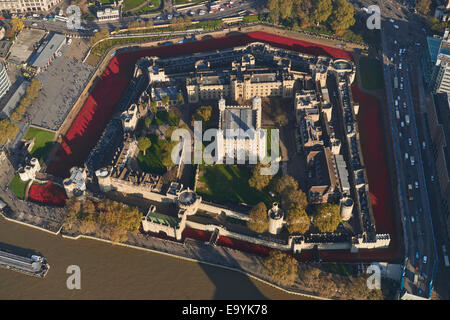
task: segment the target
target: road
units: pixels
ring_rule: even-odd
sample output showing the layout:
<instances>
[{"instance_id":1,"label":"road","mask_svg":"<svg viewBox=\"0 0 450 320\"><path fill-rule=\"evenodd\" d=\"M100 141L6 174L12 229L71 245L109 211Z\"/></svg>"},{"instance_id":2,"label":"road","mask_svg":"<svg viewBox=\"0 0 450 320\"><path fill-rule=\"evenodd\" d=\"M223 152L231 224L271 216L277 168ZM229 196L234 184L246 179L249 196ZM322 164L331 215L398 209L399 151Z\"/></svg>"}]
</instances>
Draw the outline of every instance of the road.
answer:
<instances>
[{"instance_id":1,"label":"road","mask_svg":"<svg viewBox=\"0 0 450 320\"><path fill-rule=\"evenodd\" d=\"M126 28L129 23L138 19L149 20L149 19L153 20L154 25L170 24L167 13L155 13L139 16L141 17L135 16L123 17L119 20L102 22L82 22L82 26L85 30L81 31L73 30L67 28L67 23L60 21L46 21L39 18L32 18L30 17L24 21L25 26L32 28L36 28L63 33L76 34L83 36L91 36L94 32L95 29L108 28L111 32L117 28ZM205 6L196 7L192 10L195 14L189 18L193 21L219 20L228 17L237 16L240 11L250 11L255 12L255 8L257 4L257 0L250 0L246 1L235 2L231 8L224 8L224 11L219 11L208 13L207 7ZM178 12L181 16L187 16L189 9L179 9ZM198 14L201 9L205 10L207 13L203 15ZM176 12L175 8L170 10L172 14Z\"/></svg>"},{"instance_id":2,"label":"road","mask_svg":"<svg viewBox=\"0 0 450 320\"><path fill-rule=\"evenodd\" d=\"M410 64L417 64L417 60L411 62L418 57L414 55L415 37L408 38L410 34L417 36L418 25L412 22L409 10L398 2L390 1L358 1L365 7L374 4L379 4L382 20L381 31L386 93L394 145L394 151L397 170L400 199L400 206L406 233L406 254L403 286L409 293L427 298L431 296L431 291L438 261L428 193L427 182L422 158L423 140L419 135L416 120L420 118L416 114L412 98L412 85L410 79Z\"/></svg>"}]
</instances>

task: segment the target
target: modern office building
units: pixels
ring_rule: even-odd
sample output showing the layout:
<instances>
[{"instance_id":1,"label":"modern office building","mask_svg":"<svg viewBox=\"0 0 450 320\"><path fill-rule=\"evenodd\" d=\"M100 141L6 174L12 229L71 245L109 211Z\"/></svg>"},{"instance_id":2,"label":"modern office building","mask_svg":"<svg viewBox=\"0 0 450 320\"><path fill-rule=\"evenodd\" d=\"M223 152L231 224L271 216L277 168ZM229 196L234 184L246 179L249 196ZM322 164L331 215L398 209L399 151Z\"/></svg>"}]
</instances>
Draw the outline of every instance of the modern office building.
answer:
<instances>
[{"instance_id":1,"label":"modern office building","mask_svg":"<svg viewBox=\"0 0 450 320\"><path fill-rule=\"evenodd\" d=\"M450 92L450 40L449 38L450 30L446 29L442 38L433 38L428 40L429 50L429 58L428 63L431 58L431 62L435 64L434 65L429 82L429 88L432 93ZM439 43L439 48L436 47Z\"/></svg>"},{"instance_id":2,"label":"modern office building","mask_svg":"<svg viewBox=\"0 0 450 320\"><path fill-rule=\"evenodd\" d=\"M438 180L442 200L441 204L442 212L447 212L447 228L450 224L449 203L450 205L450 152L449 148L450 136L450 105L448 93L440 93L432 96L434 97L428 105L428 110L427 114L431 137L433 142L432 149L433 159L436 165L437 173L435 178Z\"/></svg>"},{"instance_id":3,"label":"modern office building","mask_svg":"<svg viewBox=\"0 0 450 320\"><path fill-rule=\"evenodd\" d=\"M54 6L60 3L62 0L0 0L0 10L5 10L9 11L13 13L18 13L36 11L48 11Z\"/></svg>"},{"instance_id":4,"label":"modern office building","mask_svg":"<svg viewBox=\"0 0 450 320\"><path fill-rule=\"evenodd\" d=\"M6 68L3 62L0 62L0 98L2 98L10 88L11 84L9 77L8 77Z\"/></svg>"}]
</instances>

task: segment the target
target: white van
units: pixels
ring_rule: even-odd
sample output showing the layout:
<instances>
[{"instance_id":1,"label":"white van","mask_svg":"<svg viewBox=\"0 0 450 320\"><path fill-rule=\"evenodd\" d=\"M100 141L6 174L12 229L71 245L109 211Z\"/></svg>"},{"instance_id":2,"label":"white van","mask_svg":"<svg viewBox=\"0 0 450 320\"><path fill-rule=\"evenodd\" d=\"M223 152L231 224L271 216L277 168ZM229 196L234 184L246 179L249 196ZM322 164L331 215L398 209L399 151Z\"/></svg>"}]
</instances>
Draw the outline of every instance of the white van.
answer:
<instances>
[{"instance_id":1,"label":"white van","mask_svg":"<svg viewBox=\"0 0 450 320\"><path fill-rule=\"evenodd\" d=\"M395 100L395 107L398 107L398 100Z\"/></svg>"},{"instance_id":2,"label":"white van","mask_svg":"<svg viewBox=\"0 0 450 320\"><path fill-rule=\"evenodd\" d=\"M405 115L405 120L406 124L408 124L409 126L410 120L409 115Z\"/></svg>"},{"instance_id":3,"label":"white van","mask_svg":"<svg viewBox=\"0 0 450 320\"><path fill-rule=\"evenodd\" d=\"M402 63L399 63L399 68L401 71L402 67Z\"/></svg>"},{"instance_id":4,"label":"white van","mask_svg":"<svg viewBox=\"0 0 450 320\"><path fill-rule=\"evenodd\" d=\"M414 159L414 158L412 155L410 158L411 165L414 166L414 162L415 164Z\"/></svg>"},{"instance_id":5,"label":"white van","mask_svg":"<svg viewBox=\"0 0 450 320\"><path fill-rule=\"evenodd\" d=\"M405 160L409 159L408 158L408 153L405 153Z\"/></svg>"}]
</instances>

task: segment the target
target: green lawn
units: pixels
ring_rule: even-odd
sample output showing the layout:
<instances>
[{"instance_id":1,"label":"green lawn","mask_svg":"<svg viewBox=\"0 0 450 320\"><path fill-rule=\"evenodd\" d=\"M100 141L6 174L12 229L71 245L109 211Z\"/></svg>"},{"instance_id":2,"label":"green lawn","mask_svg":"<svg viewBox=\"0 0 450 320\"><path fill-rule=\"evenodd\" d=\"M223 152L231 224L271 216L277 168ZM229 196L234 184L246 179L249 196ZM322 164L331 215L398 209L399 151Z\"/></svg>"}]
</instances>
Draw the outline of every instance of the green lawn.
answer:
<instances>
[{"instance_id":1,"label":"green lawn","mask_svg":"<svg viewBox=\"0 0 450 320\"><path fill-rule=\"evenodd\" d=\"M31 155L39 160L40 164L45 160L53 145L53 141L55 133L33 127L30 127L25 135L25 139L33 139L34 137L35 142L32 150L31 151Z\"/></svg>"},{"instance_id":2,"label":"green lawn","mask_svg":"<svg viewBox=\"0 0 450 320\"><path fill-rule=\"evenodd\" d=\"M9 186L9 187L16 195L19 199L24 199L26 187L28 182L23 182L20 178L18 174L16 174Z\"/></svg>"},{"instance_id":3,"label":"green lawn","mask_svg":"<svg viewBox=\"0 0 450 320\"><path fill-rule=\"evenodd\" d=\"M171 126L178 126L180 119L173 111L165 112L167 111L158 111L156 114L154 121L155 124L160 125L167 124Z\"/></svg>"},{"instance_id":4,"label":"green lawn","mask_svg":"<svg viewBox=\"0 0 450 320\"><path fill-rule=\"evenodd\" d=\"M351 269L350 265L346 264L336 263L325 263L327 264L323 264L323 266L325 269L327 271L331 273L338 274L344 276L350 276L351 274Z\"/></svg>"},{"instance_id":5,"label":"green lawn","mask_svg":"<svg viewBox=\"0 0 450 320\"><path fill-rule=\"evenodd\" d=\"M363 87L367 90L380 90L384 88L384 82L381 62L375 59L366 57L360 57L360 74Z\"/></svg>"},{"instance_id":6,"label":"green lawn","mask_svg":"<svg viewBox=\"0 0 450 320\"><path fill-rule=\"evenodd\" d=\"M189 4L199 3L204 1L206 0L190 0L192 1L186 0L174 0L174 5Z\"/></svg>"},{"instance_id":7,"label":"green lawn","mask_svg":"<svg viewBox=\"0 0 450 320\"><path fill-rule=\"evenodd\" d=\"M205 185L197 187L197 192L206 200L222 204L235 203L245 203L249 205L254 205L262 201L266 203L266 204L271 202L270 196L264 192L261 192L249 186L248 180L251 176L251 168L246 166L228 165L213 165L209 166L201 165L200 171L203 171L203 175L199 177L199 181Z\"/></svg>"},{"instance_id":8,"label":"green lawn","mask_svg":"<svg viewBox=\"0 0 450 320\"><path fill-rule=\"evenodd\" d=\"M137 7L145 2L145 0L124 0L123 3L123 10L126 11L133 9Z\"/></svg>"},{"instance_id":9,"label":"green lawn","mask_svg":"<svg viewBox=\"0 0 450 320\"><path fill-rule=\"evenodd\" d=\"M149 135L152 144L150 148L146 150L146 154L144 157L143 152L139 152L138 157L138 163L140 167L143 171L155 174L159 174L161 175L167 172L167 168L162 164L161 155L161 148L162 144L167 143L167 142L163 140L159 140L156 135Z\"/></svg>"}]
</instances>

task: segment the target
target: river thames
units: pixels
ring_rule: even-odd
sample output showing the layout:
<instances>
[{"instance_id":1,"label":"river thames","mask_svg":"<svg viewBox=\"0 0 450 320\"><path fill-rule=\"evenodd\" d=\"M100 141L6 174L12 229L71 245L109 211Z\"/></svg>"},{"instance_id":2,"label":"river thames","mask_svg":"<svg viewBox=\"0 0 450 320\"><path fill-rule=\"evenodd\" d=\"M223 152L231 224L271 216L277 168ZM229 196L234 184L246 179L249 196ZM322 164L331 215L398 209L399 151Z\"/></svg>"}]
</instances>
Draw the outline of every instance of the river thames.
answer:
<instances>
[{"instance_id":1,"label":"river thames","mask_svg":"<svg viewBox=\"0 0 450 320\"><path fill-rule=\"evenodd\" d=\"M72 240L7 221L0 216L0 246L10 248L14 246L21 249L39 251L50 263L50 270L45 279L36 278L12 271L0 268L0 299L177 299L307 299L300 296L288 294L237 272L193 262L186 261L158 254L109 244L87 239ZM68 290L65 282L69 276L65 271L69 265L78 265L81 270L81 290Z\"/></svg>"}]
</instances>

